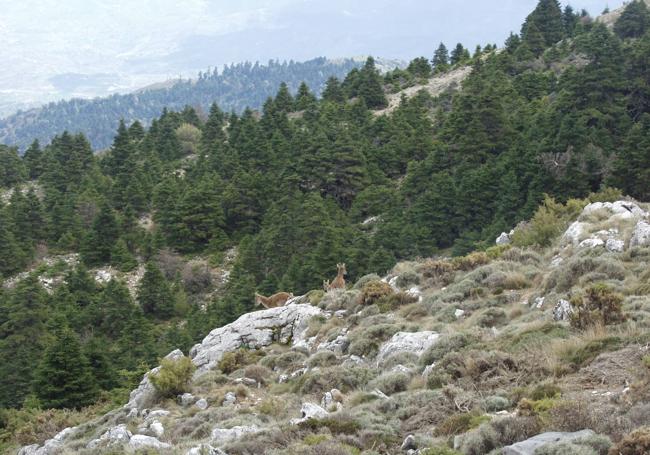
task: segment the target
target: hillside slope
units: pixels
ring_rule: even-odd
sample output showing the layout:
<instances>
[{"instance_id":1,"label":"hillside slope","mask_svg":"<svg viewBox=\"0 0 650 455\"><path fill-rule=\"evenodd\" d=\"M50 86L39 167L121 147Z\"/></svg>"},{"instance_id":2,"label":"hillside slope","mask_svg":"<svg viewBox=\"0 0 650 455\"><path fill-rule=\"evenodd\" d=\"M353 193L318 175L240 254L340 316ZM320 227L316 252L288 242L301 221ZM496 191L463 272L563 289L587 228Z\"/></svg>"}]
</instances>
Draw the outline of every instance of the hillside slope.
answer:
<instances>
[{"instance_id":1,"label":"hillside slope","mask_svg":"<svg viewBox=\"0 0 650 455\"><path fill-rule=\"evenodd\" d=\"M650 205L627 200L610 203L582 201L579 218L557 218L568 229L548 248L537 250L514 247L501 237L499 247L458 259L425 259L397 264L386 277L367 275L345 290L313 291L289 301L286 306L246 314L233 323L214 330L188 353L195 367L192 378L171 391L151 379L185 358L178 349L166 356L166 364L149 372L121 409L61 431L46 442L21 449L20 455L67 453L90 454L145 449L162 454L397 454L533 454L534 447L546 446L547 453L606 454L609 447L627 433L647 423L650 388L650 371L647 367L650 315L647 262L650 257ZM594 306L588 316L580 306L579 298L587 299L591 289L599 289L603 298L621 298L622 308ZM536 220L512 233L514 243L525 231L536 228ZM546 435L548 431L569 432L559 436ZM605 317L601 326L594 317Z\"/></svg>"},{"instance_id":2,"label":"hillside slope","mask_svg":"<svg viewBox=\"0 0 650 455\"><path fill-rule=\"evenodd\" d=\"M195 80L185 80L167 83L162 87L154 86L134 93L90 100L76 99L49 104L40 108L24 111L0 120L0 143L26 148L36 138L42 143L48 143L55 135L67 130L72 133L83 132L96 150L106 149L112 142L115 130L121 118L130 123L137 120L146 125L161 114L164 108L178 110L191 106L207 112L211 104L216 102L226 112L240 112L245 108L259 109L269 96L274 96L282 82L286 82L294 94L303 80L319 94L329 76L344 77L351 69L361 65L363 60L343 59L332 61L322 58L302 62L279 62L271 61L265 65L247 63L229 66L222 71L202 74Z\"/></svg>"}]
</instances>

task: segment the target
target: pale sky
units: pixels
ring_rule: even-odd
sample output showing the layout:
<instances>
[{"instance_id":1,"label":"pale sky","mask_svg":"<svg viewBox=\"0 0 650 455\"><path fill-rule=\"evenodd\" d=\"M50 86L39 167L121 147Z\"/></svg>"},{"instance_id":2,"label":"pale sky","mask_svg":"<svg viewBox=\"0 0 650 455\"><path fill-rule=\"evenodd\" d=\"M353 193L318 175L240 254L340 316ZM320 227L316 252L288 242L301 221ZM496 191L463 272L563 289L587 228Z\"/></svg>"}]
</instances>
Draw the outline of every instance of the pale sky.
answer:
<instances>
[{"instance_id":1,"label":"pale sky","mask_svg":"<svg viewBox=\"0 0 650 455\"><path fill-rule=\"evenodd\" d=\"M501 45L511 30L518 31L525 16L535 7L536 0L175 0L0 0L0 58L4 64L0 76L0 114L4 104L24 101L32 104L72 96L91 96L131 90L152 83L181 75L188 77L203 69L246 60L266 61L271 58L303 60L319 56L338 57L369 55L407 60L420 55L431 56L440 41L452 45L459 41L472 48L477 44L495 43ZM609 2L611 9L620 6L623 0L571 0L575 9L587 8L593 16L599 14Z\"/></svg>"}]
</instances>

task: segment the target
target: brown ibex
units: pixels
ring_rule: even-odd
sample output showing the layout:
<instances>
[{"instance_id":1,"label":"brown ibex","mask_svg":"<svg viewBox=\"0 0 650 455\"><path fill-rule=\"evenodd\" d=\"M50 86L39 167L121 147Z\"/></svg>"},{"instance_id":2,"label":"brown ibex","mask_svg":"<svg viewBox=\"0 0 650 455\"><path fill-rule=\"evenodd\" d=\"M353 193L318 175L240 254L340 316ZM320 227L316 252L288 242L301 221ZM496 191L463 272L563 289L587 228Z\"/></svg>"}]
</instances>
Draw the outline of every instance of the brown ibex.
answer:
<instances>
[{"instance_id":1,"label":"brown ibex","mask_svg":"<svg viewBox=\"0 0 650 455\"><path fill-rule=\"evenodd\" d=\"M340 264L337 264L337 275L333 281L327 286L327 290L340 289L345 289L346 285L344 276L347 274L345 262Z\"/></svg>"},{"instance_id":2,"label":"brown ibex","mask_svg":"<svg viewBox=\"0 0 650 455\"><path fill-rule=\"evenodd\" d=\"M280 292L268 297L263 296L255 292L255 301L256 305L261 305L268 309L283 306L285 305L287 301L294 297L293 293Z\"/></svg>"}]
</instances>

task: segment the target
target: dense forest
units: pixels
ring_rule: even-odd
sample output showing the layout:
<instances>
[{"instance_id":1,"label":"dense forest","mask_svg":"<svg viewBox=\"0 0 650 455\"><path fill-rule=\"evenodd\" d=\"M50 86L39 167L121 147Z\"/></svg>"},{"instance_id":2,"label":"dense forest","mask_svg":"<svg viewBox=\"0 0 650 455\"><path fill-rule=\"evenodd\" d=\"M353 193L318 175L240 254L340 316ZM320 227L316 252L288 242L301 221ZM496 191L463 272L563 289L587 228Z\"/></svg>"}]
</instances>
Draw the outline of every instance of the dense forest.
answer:
<instances>
[{"instance_id":1,"label":"dense forest","mask_svg":"<svg viewBox=\"0 0 650 455\"><path fill-rule=\"evenodd\" d=\"M182 109L185 105L193 106L199 113L207 111L212 103L217 102L222 110L240 113L247 107L258 110L267 98L275 94L281 82L285 82L294 94L301 82L305 82L318 94L329 76L343 77L350 70L361 65L362 61L347 59L332 61L322 57L304 62L281 62L272 60L265 64L247 62L227 65L220 71L216 68L199 74L196 79L174 81L169 87L157 88L153 87L129 94L118 94L105 98L98 98L90 100L76 99L51 103L45 106L21 112L0 120L0 142L25 148L35 139L45 143L65 130L76 133L83 133L95 149L100 150L110 146L120 119L130 122L137 120L146 125L162 114L162 109Z\"/></svg>"},{"instance_id":2,"label":"dense forest","mask_svg":"<svg viewBox=\"0 0 650 455\"><path fill-rule=\"evenodd\" d=\"M408 68L380 75L372 58L342 78L329 77L320 100L308 84L301 84L294 96L286 83L264 103L260 114L248 108L238 115L213 104L205 120L192 108L165 111L146 128L139 122L121 122L109 152L95 155L85 135L63 132L47 144L32 143L21 158L15 148L0 147L0 187L13 188L0 208L0 272L6 279L24 270L39 256L79 252L82 263L68 272L63 282L47 292L35 273L0 291L0 407L79 407L94 402L102 391L127 389L162 355L177 347L186 350L209 331L252 309L254 292L271 293L281 289L299 294L319 287L336 269L337 262L346 262L351 280L369 272L383 273L400 258L462 254L491 245L497 234L530 217L546 194L562 202L612 185L641 200L650 200L650 23L644 2L631 2L613 29L553 0L541 0L518 34L511 34L502 50L490 45L472 51L440 45L433 55L413 60ZM466 65L473 67L461 90L433 98L424 91L402 103L391 115L375 115L387 102L386 93ZM204 294L199 270L189 280L167 264L170 257L205 258L218 265L233 246L239 251L224 292ZM88 270L108 263L125 272L136 268L140 262L147 266L134 299L122 281L98 284ZM248 87L253 69L242 67L226 78ZM153 218L153 227L142 226L141 218Z\"/></svg>"}]
</instances>

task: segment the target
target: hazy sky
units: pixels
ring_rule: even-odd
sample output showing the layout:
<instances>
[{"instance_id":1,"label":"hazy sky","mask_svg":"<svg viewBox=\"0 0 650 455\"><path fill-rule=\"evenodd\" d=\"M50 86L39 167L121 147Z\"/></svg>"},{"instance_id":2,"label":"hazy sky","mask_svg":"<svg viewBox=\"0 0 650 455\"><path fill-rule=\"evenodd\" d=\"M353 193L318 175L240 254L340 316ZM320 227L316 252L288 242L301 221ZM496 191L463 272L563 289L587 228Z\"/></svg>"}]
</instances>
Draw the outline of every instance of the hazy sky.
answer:
<instances>
[{"instance_id":1,"label":"hazy sky","mask_svg":"<svg viewBox=\"0 0 650 455\"><path fill-rule=\"evenodd\" d=\"M371 54L389 58L409 59L421 55L431 55L440 40L452 45L459 41L470 47L491 42L501 45L511 30L518 31L525 16L535 7L536 0L172 0L1 0L2 10L0 17L0 58L3 62L3 70L0 74L0 112L4 103L19 101L41 102L73 95L87 96L127 90L179 75L189 76L206 67L246 60L266 61L271 58L302 60L318 56L339 57ZM623 0L571 0L575 9L586 8L593 14L599 14L608 3L611 8L619 7Z\"/></svg>"}]
</instances>

